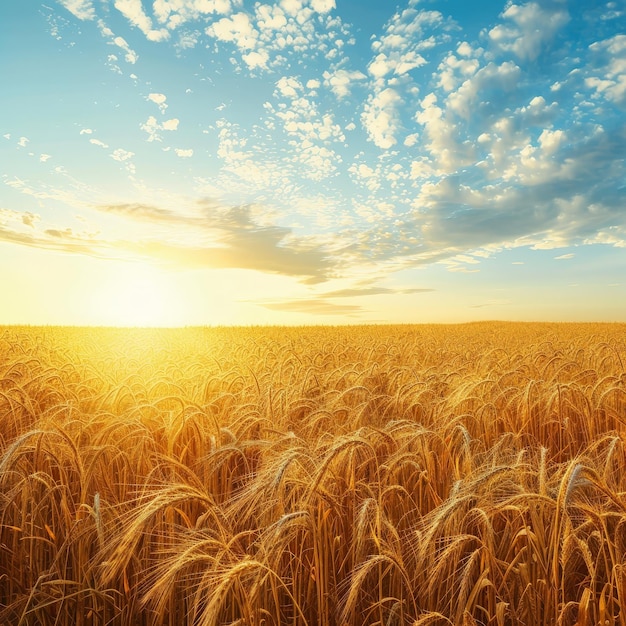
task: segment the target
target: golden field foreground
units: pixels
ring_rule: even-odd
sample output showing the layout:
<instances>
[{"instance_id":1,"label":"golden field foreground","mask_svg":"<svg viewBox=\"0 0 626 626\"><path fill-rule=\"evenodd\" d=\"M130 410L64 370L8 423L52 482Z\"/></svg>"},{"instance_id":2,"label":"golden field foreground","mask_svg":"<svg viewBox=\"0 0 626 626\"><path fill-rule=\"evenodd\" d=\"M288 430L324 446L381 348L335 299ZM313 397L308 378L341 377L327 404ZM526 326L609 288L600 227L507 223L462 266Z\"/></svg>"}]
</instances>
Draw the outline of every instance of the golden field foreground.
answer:
<instances>
[{"instance_id":1,"label":"golden field foreground","mask_svg":"<svg viewBox=\"0 0 626 626\"><path fill-rule=\"evenodd\" d=\"M306 625L609 625L626 623L626 324L478 324L451 326L172 329L0 328L0 623L43 625Z\"/></svg>"}]
</instances>

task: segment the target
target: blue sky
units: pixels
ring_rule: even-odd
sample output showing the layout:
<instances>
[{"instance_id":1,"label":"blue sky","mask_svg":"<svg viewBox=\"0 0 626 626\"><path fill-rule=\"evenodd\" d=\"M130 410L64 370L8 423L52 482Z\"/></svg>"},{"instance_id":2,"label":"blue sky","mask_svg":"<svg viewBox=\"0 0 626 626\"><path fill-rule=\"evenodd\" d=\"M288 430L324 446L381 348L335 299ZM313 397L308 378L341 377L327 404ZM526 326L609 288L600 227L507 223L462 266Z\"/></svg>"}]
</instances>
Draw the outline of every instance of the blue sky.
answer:
<instances>
[{"instance_id":1,"label":"blue sky","mask_svg":"<svg viewBox=\"0 0 626 626\"><path fill-rule=\"evenodd\" d=\"M10 0L0 5L0 53L2 57L2 114L0 118L0 289L9 296L0 313L0 323L125 324L268 324L467 321L481 319L626 320L626 3L589 1L483 2L424 0L395 3L348 0L283 0L263 3L244 0Z\"/></svg>"}]
</instances>

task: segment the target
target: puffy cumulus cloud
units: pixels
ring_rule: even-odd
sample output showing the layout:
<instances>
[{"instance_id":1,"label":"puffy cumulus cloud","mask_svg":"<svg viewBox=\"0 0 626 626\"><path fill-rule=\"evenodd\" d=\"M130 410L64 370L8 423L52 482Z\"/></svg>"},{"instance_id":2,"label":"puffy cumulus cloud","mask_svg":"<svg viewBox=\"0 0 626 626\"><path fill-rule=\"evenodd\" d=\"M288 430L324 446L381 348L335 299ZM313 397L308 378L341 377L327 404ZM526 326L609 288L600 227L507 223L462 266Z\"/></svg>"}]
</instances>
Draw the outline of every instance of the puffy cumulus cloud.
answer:
<instances>
[{"instance_id":1,"label":"puffy cumulus cloud","mask_svg":"<svg viewBox=\"0 0 626 626\"><path fill-rule=\"evenodd\" d=\"M482 115L487 115L500 112L501 108L507 103L507 99L514 101L521 75L521 69L512 61L506 61L500 65L490 62L475 73L472 77L465 80L459 88L448 95L447 105L450 110L463 119L469 119L470 115L475 116L477 112Z\"/></svg>"},{"instance_id":2,"label":"puffy cumulus cloud","mask_svg":"<svg viewBox=\"0 0 626 626\"><path fill-rule=\"evenodd\" d=\"M325 70L323 74L324 84L329 87L334 94L340 99L344 99L350 95L350 88L352 84L357 81L361 81L367 78L365 74L357 70L352 71L344 69L335 69L330 71Z\"/></svg>"},{"instance_id":3,"label":"puffy cumulus cloud","mask_svg":"<svg viewBox=\"0 0 626 626\"><path fill-rule=\"evenodd\" d=\"M237 70L265 76L274 83L274 93L266 98L265 113L239 128L234 107L228 109L232 121L219 120L203 132L215 133L220 171L196 184L201 193L236 194L241 198L271 198L272 208L292 227L333 233L333 247L323 249L329 266L316 276L355 267L401 268L445 260L459 272L478 267L476 251L519 246L552 247L581 243L626 244L624 205L624 124L620 109L626 104L626 38L616 25L597 19L597 28L584 12L573 14L571 27L580 37L565 48L558 42L568 19L565 2L507 2L499 19L475 39L440 12L424 10L424 2L410 2L405 10L399 9L373 38L369 58L349 54L352 31L335 16L333 1L299 0L232 2L225 0L152 0L142 4L153 25L186 34L181 24L198 19L190 45L200 45L226 52ZM166 95L152 94L147 98L161 108L162 116L154 109L142 127L152 142L178 127L177 119L166 120ZM160 255L185 263L183 252L172 241L160 240L136 254ZM232 263L200 247L186 260L190 263ZM254 233L253 240L264 239L268 258L274 254L267 234ZM276 246L291 246L291 231ZM239 252L244 238L233 234ZM194 160L180 164L190 173ZM183 154L172 144L171 157Z\"/></svg>"},{"instance_id":4,"label":"puffy cumulus cloud","mask_svg":"<svg viewBox=\"0 0 626 626\"><path fill-rule=\"evenodd\" d=\"M268 51L259 40L261 34L254 25L250 16L244 12L240 12L229 17L225 17L210 25L206 30L207 34L221 41L234 44L242 53L241 57L249 70L262 69L267 69L270 56ZM260 21L266 28L273 28L265 21ZM257 12L262 10L257 6Z\"/></svg>"},{"instance_id":5,"label":"puffy cumulus cloud","mask_svg":"<svg viewBox=\"0 0 626 626\"><path fill-rule=\"evenodd\" d=\"M529 143L524 146L516 153L511 151L508 167L502 173L503 180L512 181L525 185L535 185L548 182L552 180L557 181L563 179L568 179L571 175L570 163L564 163L554 157L560 147L564 145L567 137L565 132L561 130L552 131L547 129L542 131L536 144Z\"/></svg>"},{"instance_id":6,"label":"puffy cumulus cloud","mask_svg":"<svg viewBox=\"0 0 626 626\"><path fill-rule=\"evenodd\" d=\"M550 131L543 129L532 154L523 148L517 160L521 162L517 172L519 184L497 183L472 186L459 175L448 176L422 186L415 204L414 222L404 225L404 229L420 233L424 247L423 254L437 250L470 250L491 245L510 247L531 245L539 248L551 248L583 243L603 232L611 232L613 246L626 241L626 218L623 214L624 190L615 184L616 177L626 176L626 168L621 160L626 151L622 142L625 137L625 130L616 134L599 131L589 137L586 130L581 130L577 137L569 137L558 130ZM604 178L598 173L613 170L611 176ZM545 168L551 172L547 177L543 173Z\"/></svg>"},{"instance_id":7,"label":"puffy cumulus cloud","mask_svg":"<svg viewBox=\"0 0 626 626\"><path fill-rule=\"evenodd\" d=\"M172 118L172 119L164 121L162 125L162 129L169 131L173 131L177 130L180 122L178 118Z\"/></svg>"},{"instance_id":8,"label":"puffy cumulus cloud","mask_svg":"<svg viewBox=\"0 0 626 626\"><path fill-rule=\"evenodd\" d=\"M286 15L279 5L275 5L259 4L255 7L256 19L260 31L279 31L287 25L288 21Z\"/></svg>"},{"instance_id":9,"label":"puffy cumulus cloud","mask_svg":"<svg viewBox=\"0 0 626 626\"><path fill-rule=\"evenodd\" d=\"M120 148L114 150L111 154L111 158L119 162L123 162L129 160L136 154L127 150Z\"/></svg>"},{"instance_id":10,"label":"puffy cumulus cloud","mask_svg":"<svg viewBox=\"0 0 626 626\"><path fill-rule=\"evenodd\" d=\"M164 121L161 125L154 116L149 116L148 120L140 126L148 135L148 142L158 141L162 141L162 137L159 131L174 131L178 130L179 120L176 118Z\"/></svg>"},{"instance_id":11,"label":"puffy cumulus cloud","mask_svg":"<svg viewBox=\"0 0 626 626\"><path fill-rule=\"evenodd\" d=\"M81 20L93 20L96 16L92 0L59 0L57 1L76 17Z\"/></svg>"},{"instance_id":12,"label":"puffy cumulus cloud","mask_svg":"<svg viewBox=\"0 0 626 626\"><path fill-rule=\"evenodd\" d=\"M418 68L426 64L426 60L418 52L409 50L404 52L397 51L393 51L389 53L382 52L377 55L368 67L368 71L374 78L381 79L391 74L402 76L411 70Z\"/></svg>"},{"instance_id":13,"label":"puffy cumulus cloud","mask_svg":"<svg viewBox=\"0 0 626 626\"><path fill-rule=\"evenodd\" d=\"M153 13L156 20L170 30L176 29L186 22L199 19L206 15L219 14L225 15L230 13L232 6L230 0L154 0L153 7Z\"/></svg>"},{"instance_id":14,"label":"puffy cumulus cloud","mask_svg":"<svg viewBox=\"0 0 626 626\"><path fill-rule=\"evenodd\" d=\"M327 14L334 8L334 0L282 0L277 3L256 2L251 10L240 9L237 13L231 13L213 22L205 29L205 33L219 42L232 45L239 51L241 61L246 69L254 73L269 70L289 63L289 59L285 54L306 53L310 60L319 57L338 57L349 31L338 17L331 17Z\"/></svg>"},{"instance_id":15,"label":"puffy cumulus cloud","mask_svg":"<svg viewBox=\"0 0 626 626\"><path fill-rule=\"evenodd\" d=\"M374 57L368 66L368 73L379 83L379 88L383 86L385 82L391 80L395 77L404 77L411 71L419 68L428 62L421 53L446 40L447 36L446 32L450 26L439 11L418 10L410 7L393 15L385 27L382 36L373 40L371 46L374 53Z\"/></svg>"},{"instance_id":16,"label":"puffy cumulus cloud","mask_svg":"<svg viewBox=\"0 0 626 626\"><path fill-rule=\"evenodd\" d=\"M376 94L369 96L364 106L364 110L361 116L361 121L370 141L383 150L389 149L397 143L396 136L399 129L400 120L398 108L402 100L397 91L391 88L387 88Z\"/></svg>"},{"instance_id":17,"label":"puffy cumulus cloud","mask_svg":"<svg viewBox=\"0 0 626 626\"><path fill-rule=\"evenodd\" d=\"M423 157L420 158L411 162L410 169L410 178L413 180L431 178L437 174L437 170L433 166L429 158Z\"/></svg>"},{"instance_id":18,"label":"puffy cumulus cloud","mask_svg":"<svg viewBox=\"0 0 626 626\"><path fill-rule=\"evenodd\" d=\"M280 0L280 6L287 14L291 16L295 16L299 14L302 10L305 4L305 0Z\"/></svg>"},{"instance_id":19,"label":"puffy cumulus cloud","mask_svg":"<svg viewBox=\"0 0 626 626\"><path fill-rule=\"evenodd\" d=\"M557 101L552 101L549 105L543 96L535 96L529 100L528 104L517 108L514 112L513 117L519 121L520 125L525 126L537 126L546 127L551 125L556 118L559 112L559 105Z\"/></svg>"},{"instance_id":20,"label":"puffy cumulus cloud","mask_svg":"<svg viewBox=\"0 0 626 626\"><path fill-rule=\"evenodd\" d=\"M228 175L235 176L238 182L242 181L257 189L269 189L272 185L272 180L283 180L269 158L263 160L255 154L253 150L248 148L248 137L240 133L238 126L224 120L219 120L217 125L218 129L218 143L217 156L223 163L222 178Z\"/></svg>"},{"instance_id":21,"label":"puffy cumulus cloud","mask_svg":"<svg viewBox=\"0 0 626 626\"><path fill-rule=\"evenodd\" d=\"M242 59L250 70L259 69L267 69L269 60L270 59L269 54L266 50L262 49L258 51L252 51L246 54L242 54Z\"/></svg>"},{"instance_id":22,"label":"puffy cumulus cloud","mask_svg":"<svg viewBox=\"0 0 626 626\"><path fill-rule=\"evenodd\" d=\"M304 166L303 175L313 180L321 180L328 177L336 171L341 158L332 145L345 142L345 136L340 125L336 123L332 114L320 112L318 104L310 94L305 93L305 88L297 78L284 76L277 81L274 96L278 102L277 106L266 102L266 111L274 116L281 124L289 139L292 154L291 158Z\"/></svg>"},{"instance_id":23,"label":"puffy cumulus cloud","mask_svg":"<svg viewBox=\"0 0 626 626\"><path fill-rule=\"evenodd\" d=\"M439 85L447 92L455 90L461 81L464 81L476 73L480 65L478 59L474 58L460 58L450 53L439 66ZM472 53L470 48L468 54ZM463 47L459 45L459 50Z\"/></svg>"},{"instance_id":24,"label":"puffy cumulus cloud","mask_svg":"<svg viewBox=\"0 0 626 626\"><path fill-rule=\"evenodd\" d=\"M414 46L418 49L431 46L424 37L425 32L440 26L446 26L444 17L439 11L419 10L412 6L393 15L387 24L383 35L380 39L373 42L372 47L374 51L386 49L400 49Z\"/></svg>"},{"instance_id":25,"label":"puffy cumulus cloud","mask_svg":"<svg viewBox=\"0 0 626 626\"><path fill-rule=\"evenodd\" d=\"M567 138L566 132L560 129L554 130L544 129L539 136L538 141L544 155L550 157L566 142Z\"/></svg>"},{"instance_id":26,"label":"puffy cumulus cloud","mask_svg":"<svg viewBox=\"0 0 626 626\"><path fill-rule=\"evenodd\" d=\"M158 106L161 113L164 114L168 106L166 103L167 98L165 94L159 93L150 93L146 99L154 103Z\"/></svg>"},{"instance_id":27,"label":"puffy cumulus cloud","mask_svg":"<svg viewBox=\"0 0 626 626\"><path fill-rule=\"evenodd\" d=\"M585 77L586 86L593 89L596 97L602 97L622 107L626 106L626 35L619 34L611 38L591 44L589 48L600 67L590 72L594 75Z\"/></svg>"},{"instance_id":28,"label":"puffy cumulus cloud","mask_svg":"<svg viewBox=\"0 0 626 626\"><path fill-rule=\"evenodd\" d=\"M378 160L374 163L369 164L359 160L355 160L348 169L353 184L362 190L367 190L365 202L360 204L356 209L356 213L367 222L372 222L383 214L388 217L393 217L396 204L390 204L389 200L396 202L397 198L394 194L408 177L408 173L401 164ZM384 194L385 200L374 201L380 191Z\"/></svg>"},{"instance_id":29,"label":"puffy cumulus cloud","mask_svg":"<svg viewBox=\"0 0 626 626\"><path fill-rule=\"evenodd\" d=\"M130 22L132 26L136 27L145 35L148 40L156 42L163 41L169 38L169 32L165 29L154 29L151 18L146 15L141 0L115 0L114 5L117 10Z\"/></svg>"},{"instance_id":30,"label":"puffy cumulus cloud","mask_svg":"<svg viewBox=\"0 0 626 626\"><path fill-rule=\"evenodd\" d=\"M335 0L311 0L310 4L312 9L317 12L323 14L327 13L336 8Z\"/></svg>"},{"instance_id":31,"label":"puffy cumulus cloud","mask_svg":"<svg viewBox=\"0 0 626 626\"><path fill-rule=\"evenodd\" d=\"M234 43L238 48L247 50L255 47L258 39L259 33L254 27L250 18L247 13L242 12L234 14L230 17L224 17L210 25L206 30L207 34L222 41Z\"/></svg>"},{"instance_id":32,"label":"puffy cumulus cloud","mask_svg":"<svg viewBox=\"0 0 626 626\"><path fill-rule=\"evenodd\" d=\"M420 103L421 110L416 113L415 120L424 127L425 139L424 145L430 157L433 171L439 174L454 172L457 168L469 165L475 161L475 147L473 142L462 136L462 128L454 117L447 114L446 110L439 104L436 94L430 92Z\"/></svg>"},{"instance_id":33,"label":"puffy cumulus cloud","mask_svg":"<svg viewBox=\"0 0 626 626\"><path fill-rule=\"evenodd\" d=\"M545 8L536 2L530 2L522 5L510 4L501 15L505 22L496 26L489 31L489 37L495 48L503 52L512 52L521 60L534 60L550 45L556 35L568 22L570 17L567 11L562 8Z\"/></svg>"},{"instance_id":34,"label":"puffy cumulus cloud","mask_svg":"<svg viewBox=\"0 0 626 626\"><path fill-rule=\"evenodd\" d=\"M193 149L182 149L176 148L175 151L176 155L180 158L190 158L192 157L194 153Z\"/></svg>"},{"instance_id":35,"label":"puffy cumulus cloud","mask_svg":"<svg viewBox=\"0 0 626 626\"><path fill-rule=\"evenodd\" d=\"M125 39L119 36L114 36L110 43L116 46L122 50L125 54L125 59L127 63L131 64L135 64L139 58L137 53L131 48ZM113 60L117 60L116 56Z\"/></svg>"},{"instance_id":36,"label":"puffy cumulus cloud","mask_svg":"<svg viewBox=\"0 0 626 626\"><path fill-rule=\"evenodd\" d=\"M388 150L398 144L398 135L402 127L402 114L412 109L416 104L421 86L428 83L424 80L417 81L412 72L425 66L428 62L422 53L447 41L449 37L448 32L454 25L439 12L415 8L415 3L410 3L408 8L395 13L386 24L380 37L373 40L371 46L374 55L367 66L370 93L366 99L361 115L361 122L369 140L381 149ZM404 146L409 148L416 145L418 133L412 132L404 140ZM474 65L471 61L466 65Z\"/></svg>"}]
</instances>

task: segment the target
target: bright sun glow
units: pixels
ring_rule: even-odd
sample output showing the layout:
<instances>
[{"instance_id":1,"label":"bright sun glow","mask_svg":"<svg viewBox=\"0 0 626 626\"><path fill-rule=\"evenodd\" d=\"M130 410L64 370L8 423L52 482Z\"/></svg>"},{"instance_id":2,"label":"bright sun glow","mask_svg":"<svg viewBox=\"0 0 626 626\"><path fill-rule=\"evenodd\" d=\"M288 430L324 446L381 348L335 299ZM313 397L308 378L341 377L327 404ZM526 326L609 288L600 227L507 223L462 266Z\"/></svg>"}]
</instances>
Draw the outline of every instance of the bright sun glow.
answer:
<instances>
[{"instance_id":1,"label":"bright sun glow","mask_svg":"<svg viewBox=\"0 0 626 626\"><path fill-rule=\"evenodd\" d=\"M174 326L180 324L180 300L177 296L177 290L170 277L152 266L123 263L109 281L102 284L95 289L92 300L93 316L100 324L115 326Z\"/></svg>"}]
</instances>

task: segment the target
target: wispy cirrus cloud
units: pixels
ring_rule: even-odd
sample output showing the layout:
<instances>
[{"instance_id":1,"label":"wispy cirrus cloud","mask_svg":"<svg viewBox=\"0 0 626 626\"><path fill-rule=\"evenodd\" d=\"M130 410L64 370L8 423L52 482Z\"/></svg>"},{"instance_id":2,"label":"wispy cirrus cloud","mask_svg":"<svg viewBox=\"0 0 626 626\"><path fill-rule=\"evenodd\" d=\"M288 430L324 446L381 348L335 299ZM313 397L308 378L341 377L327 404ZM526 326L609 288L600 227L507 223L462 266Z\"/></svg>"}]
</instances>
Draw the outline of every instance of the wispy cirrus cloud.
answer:
<instances>
[{"instance_id":1,"label":"wispy cirrus cloud","mask_svg":"<svg viewBox=\"0 0 626 626\"><path fill-rule=\"evenodd\" d=\"M246 269L294 277L309 285L326 281L332 266L324 248L312 242L293 238L291 229L275 226L261 226L254 221L250 207L236 207L214 210L207 205L200 214L182 216L170 210L140 204L124 205L99 206L97 210L147 224L168 224L172 237L166 238L161 234L152 233L133 240L74 232L71 228L47 227L40 231L31 232L21 231L14 226L4 225L0 231L0 240L32 247L107 258L143 259L179 268ZM15 223L19 216L23 223L32 228L37 220L29 213L10 212L5 215ZM185 229L190 227L204 233L204 242L197 237L194 242L184 242Z\"/></svg>"},{"instance_id":2,"label":"wispy cirrus cloud","mask_svg":"<svg viewBox=\"0 0 626 626\"><path fill-rule=\"evenodd\" d=\"M148 240L136 243L122 242L114 245L151 258L172 263L182 267L201 267L249 269L298 277L308 284L313 284L326 281L332 266L328 253L323 246L310 241L294 237L291 229L285 227L261 225L255 222L250 206L233 207L225 209L206 202L201 205L200 213L182 215L170 210L139 204L100 206L97 210L148 223L166 223L173 227L187 228L192 227L197 231L205 233L207 245L182 245L164 240Z\"/></svg>"},{"instance_id":3,"label":"wispy cirrus cloud","mask_svg":"<svg viewBox=\"0 0 626 626\"><path fill-rule=\"evenodd\" d=\"M323 294L323 298L347 298L367 296L378 295L404 295L420 293L427 293L435 291L433 288L400 288L396 289L376 286L357 286L352 288L348 288L327 292Z\"/></svg>"},{"instance_id":4,"label":"wispy cirrus cloud","mask_svg":"<svg viewBox=\"0 0 626 626\"><path fill-rule=\"evenodd\" d=\"M271 302L254 302L259 306L272 310L284 312L318 315L326 315L357 316L364 311L363 306L355 305L336 304L323 299L297 299L295 300L290 300Z\"/></svg>"}]
</instances>

